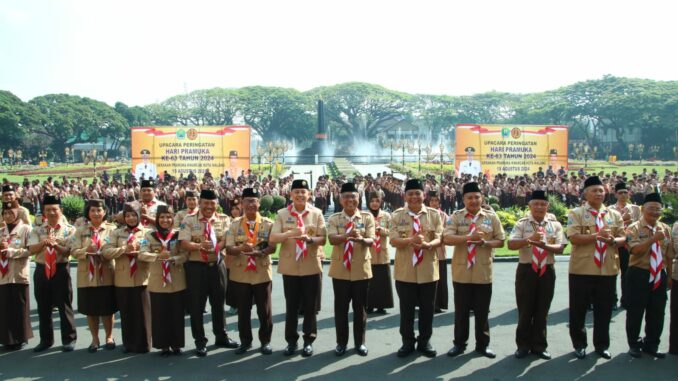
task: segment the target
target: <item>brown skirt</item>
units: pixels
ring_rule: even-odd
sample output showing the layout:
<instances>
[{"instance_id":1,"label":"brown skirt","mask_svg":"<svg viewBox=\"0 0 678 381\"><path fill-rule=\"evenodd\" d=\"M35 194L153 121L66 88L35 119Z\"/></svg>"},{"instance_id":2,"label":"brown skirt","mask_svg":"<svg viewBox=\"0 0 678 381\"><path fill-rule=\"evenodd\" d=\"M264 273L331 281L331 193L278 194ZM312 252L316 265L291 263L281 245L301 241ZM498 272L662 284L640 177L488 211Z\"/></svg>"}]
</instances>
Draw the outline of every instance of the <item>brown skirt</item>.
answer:
<instances>
[{"instance_id":1,"label":"brown skirt","mask_svg":"<svg viewBox=\"0 0 678 381\"><path fill-rule=\"evenodd\" d=\"M0 344L5 345L15 345L24 343L33 337L33 333L30 322L30 309L29 284L5 284L0 287L0 319Z\"/></svg>"},{"instance_id":2,"label":"brown skirt","mask_svg":"<svg viewBox=\"0 0 678 381\"><path fill-rule=\"evenodd\" d=\"M184 291L180 291L172 293L150 293L152 324L152 339L153 347L157 349L175 349L184 347L185 343L184 335L185 327L184 311L186 310L185 301L186 295Z\"/></svg>"},{"instance_id":3,"label":"brown skirt","mask_svg":"<svg viewBox=\"0 0 678 381\"><path fill-rule=\"evenodd\" d=\"M117 308L115 290L115 286L101 286L99 287L83 287L77 289L77 304L78 312L87 316L107 316L117 313Z\"/></svg>"},{"instance_id":4,"label":"brown skirt","mask_svg":"<svg viewBox=\"0 0 678 381\"><path fill-rule=\"evenodd\" d=\"M372 270L373 278L371 279L368 290L367 307L369 309L380 309L393 308L394 306L391 273L390 264L372 264Z\"/></svg>"},{"instance_id":5,"label":"brown skirt","mask_svg":"<svg viewBox=\"0 0 678 381\"><path fill-rule=\"evenodd\" d=\"M150 301L149 294L145 286L137 287L115 287L116 300L120 313L120 317L123 345L128 352L141 353L145 353L149 351L151 346L151 338Z\"/></svg>"}]
</instances>

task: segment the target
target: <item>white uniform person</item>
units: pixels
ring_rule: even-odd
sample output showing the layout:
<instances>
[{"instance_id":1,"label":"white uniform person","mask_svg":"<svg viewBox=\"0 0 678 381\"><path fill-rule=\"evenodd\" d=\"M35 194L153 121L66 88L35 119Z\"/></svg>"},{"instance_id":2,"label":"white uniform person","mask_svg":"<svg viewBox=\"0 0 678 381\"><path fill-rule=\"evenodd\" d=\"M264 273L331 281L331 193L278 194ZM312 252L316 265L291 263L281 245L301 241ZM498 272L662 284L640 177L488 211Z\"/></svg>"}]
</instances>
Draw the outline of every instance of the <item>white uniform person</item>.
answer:
<instances>
[{"instance_id":1,"label":"white uniform person","mask_svg":"<svg viewBox=\"0 0 678 381\"><path fill-rule=\"evenodd\" d=\"M477 160L473 160L473 156L475 152L475 148L470 146L465 148L465 152L467 153L467 160L461 161L459 168L459 172L461 175L465 174L469 174L473 176L478 176L481 171L481 163Z\"/></svg>"},{"instance_id":2,"label":"white uniform person","mask_svg":"<svg viewBox=\"0 0 678 381\"><path fill-rule=\"evenodd\" d=\"M142 149L140 153L141 153L142 157L142 162L136 165L134 173L136 178L141 181L142 177L145 179L156 179L157 175L157 169L155 164L150 161L150 150L146 149Z\"/></svg>"}]
</instances>

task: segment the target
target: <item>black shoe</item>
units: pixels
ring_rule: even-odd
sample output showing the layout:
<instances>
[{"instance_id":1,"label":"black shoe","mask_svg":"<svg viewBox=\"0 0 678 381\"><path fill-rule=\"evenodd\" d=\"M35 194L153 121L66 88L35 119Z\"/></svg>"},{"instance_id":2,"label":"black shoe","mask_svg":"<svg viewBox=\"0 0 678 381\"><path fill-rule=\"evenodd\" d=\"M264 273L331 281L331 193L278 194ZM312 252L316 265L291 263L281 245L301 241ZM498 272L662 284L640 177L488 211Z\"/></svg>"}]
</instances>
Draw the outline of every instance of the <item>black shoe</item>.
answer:
<instances>
[{"instance_id":1,"label":"black shoe","mask_svg":"<svg viewBox=\"0 0 678 381\"><path fill-rule=\"evenodd\" d=\"M52 346L52 344L49 344L41 342L33 349L33 352L40 352L44 351Z\"/></svg>"},{"instance_id":2,"label":"black shoe","mask_svg":"<svg viewBox=\"0 0 678 381\"><path fill-rule=\"evenodd\" d=\"M574 355L576 358L581 360L585 358L586 356L586 352L585 348L581 348L579 349L575 349L574 351Z\"/></svg>"},{"instance_id":3,"label":"black shoe","mask_svg":"<svg viewBox=\"0 0 678 381\"><path fill-rule=\"evenodd\" d=\"M373 308L368 308L366 311L367 314L373 314L375 311L375 309Z\"/></svg>"},{"instance_id":4,"label":"black shoe","mask_svg":"<svg viewBox=\"0 0 678 381\"><path fill-rule=\"evenodd\" d=\"M244 344L244 343L240 345L234 352L236 355L240 355L245 353L251 348L251 344Z\"/></svg>"},{"instance_id":5,"label":"black shoe","mask_svg":"<svg viewBox=\"0 0 678 381\"><path fill-rule=\"evenodd\" d=\"M455 357L464 353L465 351L465 347L456 346L455 344L447 353L447 356L451 357Z\"/></svg>"},{"instance_id":6,"label":"black shoe","mask_svg":"<svg viewBox=\"0 0 678 381\"><path fill-rule=\"evenodd\" d=\"M163 349L160 354L161 357L168 357L170 356L172 352L171 353L170 349Z\"/></svg>"},{"instance_id":7,"label":"black shoe","mask_svg":"<svg viewBox=\"0 0 678 381\"><path fill-rule=\"evenodd\" d=\"M613 311L617 311L619 308L619 307L617 303L615 303L612 308Z\"/></svg>"},{"instance_id":8,"label":"black shoe","mask_svg":"<svg viewBox=\"0 0 678 381\"><path fill-rule=\"evenodd\" d=\"M527 357L529 353L529 351L525 349L517 349L514 353L514 357L520 359Z\"/></svg>"},{"instance_id":9,"label":"black shoe","mask_svg":"<svg viewBox=\"0 0 678 381\"><path fill-rule=\"evenodd\" d=\"M533 355L534 354L541 359L545 360L549 360L553 358L552 357L551 354L547 351L543 350L545 351L532 351Z\"/></svg>"},{"instance_id":10,"label":"black shoe","mask_svg":"<svg viewBox=\"0 0 678 381\"><path fill-rule=\"evenodd\" d=\"M417 350L425 356L431 358L435 357L437 355L437 351L433 348L429 341L427 343L423 345L419 344Z\"/></svg>"},{"instance_id":11,"label":"black shoe","mask_svg":"<svg viewBox=\"0 0 678 381\"><path fill-rule=\"evenodd\" d=\"M215 342L215 346L220 347L222 347L234 349L239 347L239 343L236 341L226 336L225 338L217 339Z\"/></svg>"},{"instance_id":12,"label":"black shoe","mask_svg":"<svg viewBox=\"0 0 678 381\"><path fill-rule=\"evenodd\" d=\"M439 308L436 308L434 311L435 314L438 314L443 312L443 310Z\"/></svg>"},{"instance_id":13,"label":"black shoe","mask_svg":"<svg viewBox=\"0 0 678 381\"><path fill-rule=\"evenodd\" d=\"M628 352L629 355L635 358L640 358L642 355L641 350L638 348L630 348Z\"/></svg>"},{"instance_id":14,"label":"black shoe","mask_svg":"<svg viewBox=\"0 0 678 381\"><path fill-rule=\"evenodd\" d=\"M91 344L87 349L89 353L95 353L99 350L98 349L99 346L95 344Z\"/></svg>"},{"instance_id":15,"label":"black shoe","mask_svg":"<svg viewBox=\"0 0 678 381\"><path fill-rule=\"evenodd\" d=\"M475 351L476 353L480 354L485 357L492 359L496 358L496 355L491 349L487 348L476 348Z\"/></svg>"},{"instance_id":16,"label":"black shoe","mask_svg":"<svg viewBox=\"0 0 678 381\"><path fill-rule=\"evenodd\" d=\"M303 348L302 351L302 356L305 357L309 357L313 355L313 348L311 343L305 343Z\"/></svg>"},{"instance_id":17,"label":"black shoe","mask_svg":"<svg viewBox=\"0 0 678 381\"><path fill-rule=\"evenodd\" d=\"M65 352L71 352L74 350L75 346L75 342L71 342L71 343L66 344L62 346L62 351Z\"/></svg>"},{"instance_id":18,"label":"black shoe","mask_svg":"<svg viewBox=\"0 0 678 381\"><path fill-rule=\"evenodd\" d=\"M4 348L4 349L8 351L15 351L20 350L27 344L25 343L20 343L18 344L5 345Z\"/></svg>"},{"instance_id":19,"label":"black shoe","mask_svg":"<svg viewBox=\"0 0 678 381\"><path fill-rule=\"evenodd\" d=\"M357 348L356 349L358 354L363 357L368 355L368 349L364 344L362 345L361 345Z\"/></svg>"},{"instance_id":20,"label":"black shoe","mask_svg":"<svg viewBox=\"0 0 678 381\"><path fill-rule=\"evenodd\" d=\"M596 350L596 353L601 357L608 360L612 358L611 353L607 350Z\"/></svg>"},{"instance_id":21,"label":"black shoe","mask_svg":"<svg viewBox=\"0 0 678 381\"><path fill-rule=\"evenodd\" d=\"M207 349L205 346L201 346L196 348L196 355L199 357L205 357L207 354Z\"/></svg>"},{"instance_id":22,"label":"black shoe","mask_svg":"<svg viewBox=\"0 0 678 381\"><path fill-rule=\"evenodd\" d=\"M404 344L406 345L401 346L397 352L397 356L400 357L406 357L412 353L413 353L415 349L414 345L408 345Z\"/></svg>"},{"instance_id":23,"label":"black shoe","mask_svg":"<svg viewBox=\"0 0 678 381\"><path fill-rule=\"evenodd\" d=\"M337 345L334 352L337 357L341 357L341 356L345 355L346 351L346 346L338 345Z\"/></svg>"},{"instance_id":24,"label":"black shoe","mask_svg":"<svg viewBox=\"0 0 678 381\"><path fill-rule=\"evenodd\" d=\"M114 340L110 342L107 342L104 346L105 349L108 350L114 350L116 347L116 343Z\"/></svg>"},{"instance_id":25,"label":"black shoe","mask_svg":"<svg viewBox=\"0 0 678 381\"><path fill-rule=\"evenodd\" d=\"M656 351L658 350L653 350L643 349L643 353L644 352L658 359L664 359L666 356L666 354L664 353Z\"/></svg>"},{"instance_id":26,"label":"black shoe","mask_svg":"<svg viewBox=\"0 0 678 381\"><path fill-rule=\"evenodd\" d=\"M260 353L264 355L271 355L273 352L272 348L270 344L266 343L267 344L262 344L262 345L260 349Z\"/></svg>"},{"instance_id":27,"label":"black shoe","mask_svg":"<svg viewBox=\"0 0 678 381\"><path fill-rule=\"evenodd\" d=\"M375 311L379 314L386 314L388 313L385 309L381 308L380 308Z\"/></svg>"},{"instance_id":28,"label":"black shoe","mask_svg":"<svg viewBox=\"0 0 678 381\"><path fill-rule=\"evenodd\" d=\"M183 354L183 350L180 348L174 348L172 351L173 354L176 355L181 355Z\"/></svg>"},{"instance_id":29,"label":"black shoe","mask_svg":"<svg viewBox=\"0 0 678 381\"><path fill-rule=\"evenodd\" d=\"M293 344L288 344L288 345L285 350L284 353L285 356L289 356L293 355L298 348L297 344L295 343Z\"/></svg>"}]
</instances>

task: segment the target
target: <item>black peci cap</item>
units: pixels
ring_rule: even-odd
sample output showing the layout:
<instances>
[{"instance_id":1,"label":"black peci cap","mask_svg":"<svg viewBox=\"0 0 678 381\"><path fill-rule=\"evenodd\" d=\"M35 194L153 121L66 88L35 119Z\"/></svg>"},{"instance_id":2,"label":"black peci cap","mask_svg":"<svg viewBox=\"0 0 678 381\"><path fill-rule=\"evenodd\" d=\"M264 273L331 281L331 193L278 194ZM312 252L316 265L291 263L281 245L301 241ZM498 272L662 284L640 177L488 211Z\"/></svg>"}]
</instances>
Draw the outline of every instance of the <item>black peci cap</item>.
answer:
<instances>
[{"instance_id":1,"label":"black peci cap","mask_svg":"<svg viewBox=\"0 0 678 381\"><path fill-rule=\"evenodd\" d=\"M205 189L201 191L200 195L200 199L211 200L216 200L217 198L217 196L214 190L210 189Z\"/></svg>"},{"instance_id":2,"label":"black peci cap","mask_svg":"<svg viewBox=\"0 0 678 381\"><path fill-rule=\"evenodd\" d=\"M480 193L481 191L479 186L477 182L470 182L463 185L462 194L471 193Z\"/></svg>"},{"instance_id":3,"label":"black peci cap","mask_svg":"<svg viewBox=\"0 0 678 381\"><path fill-rule=\"evenodd\" d=\"M259 198L260 196L259 190L256 188L245 188L242 193L242 198Z\"/></svg>"},{"instance_id":4,"label":"black peci cap","mask_svg":"<svg viewBox=\"0 0 678 381\"><path fill-rule=\"evenodd\" d=\"M599 177L597 176L591 176L587 178L584 183L584 188L586 188L590 186L594 186L598 185L602 186L603 184Z\"/></svg>"},{"instance_id":5,"label":"black peci cap","mask_svg":"<svg viewBox=\"0 0 678 381\"><path fill-rule=\"evenodd\" d=\"M423 191L424 187L422 181L419 179L408 179L405 185L405 193L409 190L419 190Z\"/></svg>"},{"instance_id":6,"label":"black peci cap","mask_svg":"<svg viewBox=\"0 0 678 381\"><path fill-rule=\"evenodd\" d=\"M541 200L548 201L547 194L545 191L541 190L536 190L532 192L531 200Z\"/></svg>"},{"instance_id":7,"label":"black peci cap","mask_svg":"<svg viewBox=\"0 0 678 381\"><path fill-rule=\"evenodd\" d=\"M293 181L291 186L291 190L298 189L304 189L309 190L309 186L307 181L302 179L297 179Z\"/></svg>"},{"instance_id":8,"label":"black peci cap","mask_svg":"<svg viewBox=\"0 0 678 381\"><path fill-rule=\"evenodd\" d=\"M341 188L340 193L353 192L358 192L356 186L355 188L355 184L351 182L346 183L342 184Z\"/></svg>"}]
</instances>

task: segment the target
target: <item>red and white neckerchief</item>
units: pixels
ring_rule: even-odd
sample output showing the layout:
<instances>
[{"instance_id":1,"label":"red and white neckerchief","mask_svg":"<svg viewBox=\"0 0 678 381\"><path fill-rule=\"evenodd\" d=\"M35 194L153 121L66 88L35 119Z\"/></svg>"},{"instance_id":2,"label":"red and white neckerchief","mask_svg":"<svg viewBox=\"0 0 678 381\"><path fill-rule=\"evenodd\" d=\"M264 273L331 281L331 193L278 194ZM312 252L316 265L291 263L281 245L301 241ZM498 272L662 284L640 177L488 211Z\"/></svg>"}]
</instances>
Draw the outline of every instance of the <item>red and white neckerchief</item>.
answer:
<instances>
[{"instance_id":1,"label":"red and white neckerchief","mask_svg":"<svg viewBox=\"0 0 678 381\"><path fill-rule=\"evenodd\" d=\"M469 269L476 263L476 259L477 249L476 244L467 244L467 269ZM469 227L469 235L473 235L476 231L477 228L476 223L479 217L480 217L480 213L477 213L474 217L472 213L467 213L464 217L472 220Z\"/></svg>"},{"instance_id":2,"label":"red and white neckerchief","mask_svg":"<svg viewBox=\"0 0 678 381\"><path fill-rule=\"evenodd\" d=\"M128 260L129 260L130 270L130 277L134 277L135 274L137 269L137 263L136 256L133 254L127 254ZM135 233L139 232L140 231L139 227L136 227L132 229L127 229L127 230L129 234L127 241L128 245L134 242L135 240Z\"/></svg>"},{"instance_id":3,"label":"red and white neckerchief","mask_svg":"<svg viewBox=\"0 0 678 381\"><path fill-rule=\"evenodd\" d=\"M187 209L187 216L192 216L197 214L199 210L199 208L195 208L192 212L190 209Z\"/></svg>"},{"instance_id":4,"label":"red and white neckerchief","mask_svg":"<svg viewBox=\"0 0 678 381\"><path fill-rule=\"evenodd\" d=\"M304 229L304 223L303 218L310 212L304 208L304 211L300 213L296 212L293 207L293 203L288 206L288 210L292 216L296 218L297 227L301 229L303 235ZM295 258L297 261L303 256L305 259L308 254L308 249L307 244L305 240L296 240L296 244L295 251L296 256Z\"/></svg>"},{"instance_id":5,"label":"red and white neckerchief","mask_svg":"<svg viewBox=\"0 0 678 381\"><path fill-rule=\"evenodd\" d=\"M170 230L166 236L162 236L159 231L156 231L155 238L161 243L161 247L169 252L170 250L170 242L173 236L174 236L174 232ZM170 260L162 260L161 265L162 269L163 285L164 288L168 284L172 283L170 268Z\"/></svg>"},{"instance_id":6,"label":"red and white neckerchief","mask_svg":"<svg viewBox=\"0 0 678 381\"><path fill-rule=\"evenodd\" d=\"M5 251L0 254L0 272L4 278L9 268L9 259ZM17 223L13 230L7 234L2 235L7 237L4 241L9 245L11 243L13 235L16 235L15 231L21 224ZM8 232L7 226L3 230Z\"/></svg>"},{"instance_id":7,"label":"red and white neckerchief","mask_svg":"<svg viewBox=\"0 0 678 381\"><path fill-rule=\"evenodd\" d=\"M604 262L608 245L607 243L596 239L595 247L594 260L596 265L600 268L602 267L602 263ZM595 228L597 234L605 227L604 218L607 212L604 210L599 212L593 209L588 210L595 219Z\"/></svg>"},{"instance_id":8,"label":"red and white neckerchief","mask_svg":"<svg viewBox=\"0 0 678 381\"><path fill-rule=\"evenodd\" d=\"M97 263L94 255L88 255L88 280L91 281L94 279L95 273L98 273L100 281L103 281L103 269L101 263ZM99 233L99 229L92 226L90 227L91 233L91 238L92 244L97 248L97 254L99 254L102 244Z\"/></svg>"},{"instance_id":9,"label":"red and white neckerchief","mask_svg":"<svg viewBox=\"0 0 678 381\"><path fill-rule=\"evenodd\" d=\"M47 279L53 278L56 273L56 267L57 261L56 248L50 247L46 247L45 260L45 274ZM60 229L60 225L58 224L54 227L50 227L49 224L46 228L48 235L52 236L54 233L52 232Z\"/></svg>"},{"instance_id":10,"label":"red and white neckerchief","mask_svg":"<svg viewBox=\"0 0 678 381\"><path fill-rule=\"evenodd\" d=\"M147 208L151 208L156 203L155 200L152 200L148 202L142 202ZM141 222L142 224L142 226L147 227L151 221L145 217L143 217Z\"/></svg>"},{"instance_id":11,"label":"red and white neckerchief","mask_svg":"<svg viewBox=\"0 0 678 381\"><path fill-rule=\"evenodd\" d=\"M381 230L379 230L375 232L375 237L373 243L373 247L375 250L375 254L380 254L381 250ZM376 224L380 226L381 221L381 217L377 217L376 220Z\"/></svg>"},{"instance_id":12,"label":"red and white neckerchief","mask_svg":"<svg viewBox=\"0 0 678 381\"><path fill-rule=\"evenodd\" d=\"M411 217L413 221L413 236L419 235L422 229L421 224L420 218L419 218L422 213L418 214L408 210L408 213ZM417 249L413 248L412 264L415 266L419 265L423 260L423 249L421 248Z\"/></svg>"},{"instance_id":13,"label":"red and white neckerchief","mask_svg":"<svg viewBox=\"0 0 678 381\"><path fill-rule=\"evenodd\" d=\"M256 244L258 227L257 224L257 220L253 221L247 221L246 235L249 243L253 245ZM247 258L247 265L244 271L256 271L256 261L254 256L250 255Z\"/></svg>"},{"instance_id":14,"label":"red and white neckerchief","mask_svg":"<svg viewBox=\"0 0 678 381\"><path fill-rule=\"evenodd\" d=\"M351 271L351 265L353 253L353 249L354 243L353 241L347 240L344 245L343 256L343 263L347 270ZM349 221L345 225L345 234L350 234L354 230L355 226L353 217L349 217Z\"/></svg>"},{"instance_id":15,"label":"red and white neckerchief","mask_svg":"<svg viewBox=\"0 0 678 381\"><path fill-rule=\"evenodd\" d=\"M653 284L652 289L654 290L658 288L661 283L663 266L663 258L661 249L661 245L660 241L656 241L651 244L650 271L650 277L649 282ZM647 224L646 228L647 227L652 235L654 235L656 231L656 227L653 227Z\"/></svg>"},{"instance_id":16,"label":"red and white neckerchief","mask_svg":"<svg viewBox=\"0 0 678 381\"><path fill-rule=\"evenodd\" d=\"M212 221L207 218L202 218L200 221L204 223L204 231L203 231L205 239L209 240L212 244L214 248L215 255L217 256L217 260L219 263L219 247L218 242L216 237L216 233L212 225ZM209 260L209 256L207 251L201 249L200 252L203 261L207 263Z\"/></svg>"},{"instance_id":17,"label":"red and white neckerchief","mask_svg":"<svg viewBox=\"0 0 678 381\"><path fill-rule=\"evenodd\" d=\"M546 250L533 245L532 246L532 268L540 277L544 275L546 269L546 265L548 254ZM544 233L544 226L540 222L535 229L538 233Z\"/></svg>"}]
</instances>

